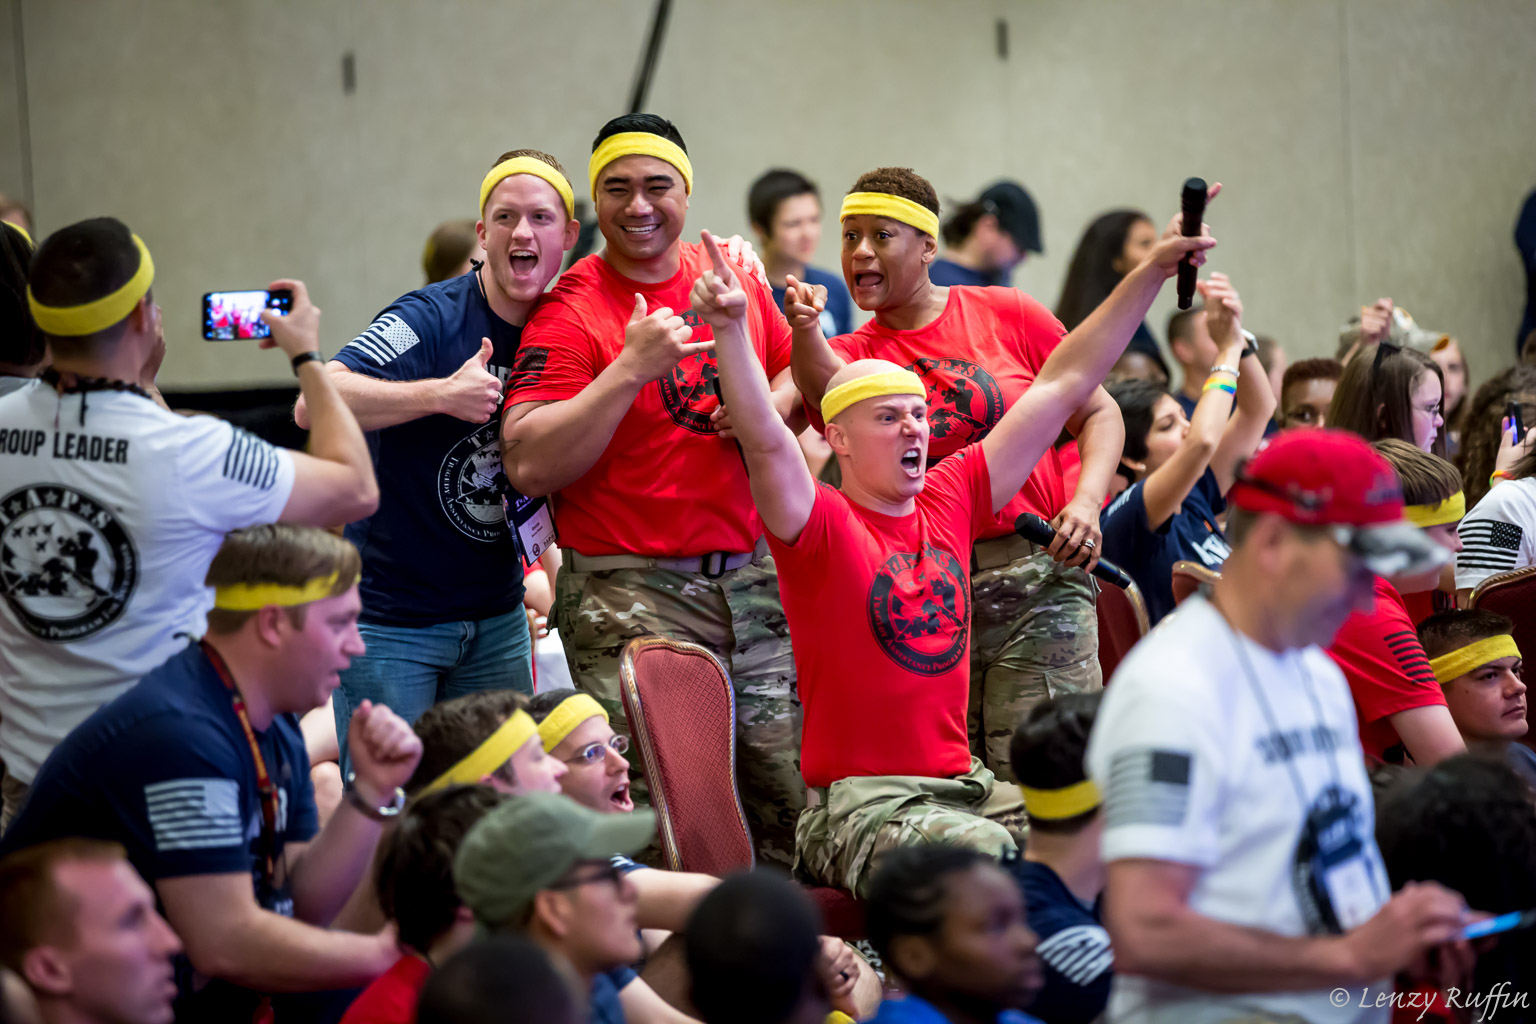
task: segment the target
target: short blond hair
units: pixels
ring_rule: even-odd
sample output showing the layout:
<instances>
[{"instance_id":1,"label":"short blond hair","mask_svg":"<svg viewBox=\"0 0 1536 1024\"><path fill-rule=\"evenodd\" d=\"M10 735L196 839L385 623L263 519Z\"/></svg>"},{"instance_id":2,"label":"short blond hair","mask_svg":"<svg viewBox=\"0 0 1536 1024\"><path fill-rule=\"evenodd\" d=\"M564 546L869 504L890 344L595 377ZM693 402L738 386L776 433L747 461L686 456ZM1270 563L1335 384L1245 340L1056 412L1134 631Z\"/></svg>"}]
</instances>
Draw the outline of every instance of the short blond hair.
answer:
<instances>
[{"instance_id":1,"label":"short blond hair","mask_svg":"<svg viewBox=\"0 0 1536 1024\"><path fill-rule=\"evenodd\" d=\"M205 584L210 587L271 584L301 586L315 579L336 575L336 580L326 597L333 597L348 591L358 580L361 567L360 553L352 543L322 528L284 524L267 524L234 531L228 534L206 573ZM256 612L214 608L208 615L209 634L229 634L242 628ZM305 604L284 609L296 628L303 628Z\"/></svg>"}]
</instances>

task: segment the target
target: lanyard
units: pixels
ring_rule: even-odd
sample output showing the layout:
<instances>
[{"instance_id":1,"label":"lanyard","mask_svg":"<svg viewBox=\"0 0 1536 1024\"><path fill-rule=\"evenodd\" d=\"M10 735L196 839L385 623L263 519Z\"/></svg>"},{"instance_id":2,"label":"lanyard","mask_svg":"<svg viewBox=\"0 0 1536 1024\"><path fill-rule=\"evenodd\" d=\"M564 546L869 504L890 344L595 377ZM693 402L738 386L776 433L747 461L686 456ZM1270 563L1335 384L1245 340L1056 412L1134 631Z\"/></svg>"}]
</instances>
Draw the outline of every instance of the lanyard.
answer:
<instances>
[{"instance_id":1,"label":"lanyard","mask_svg":"<svg viewBox=\"0 0 1536 1024\"><path fill-rule=\"evenodd\" d=\"M260 841L260 847L265 881L271 885L275 876L275 858L278 805L277 793L268 771L246 708L245 700L236 687L226 663L220 654L204 640L200 646L215 672L230 694L234 711L241 725L249 745L254 765L263 819Z\"/></svg>"}]
</instances>

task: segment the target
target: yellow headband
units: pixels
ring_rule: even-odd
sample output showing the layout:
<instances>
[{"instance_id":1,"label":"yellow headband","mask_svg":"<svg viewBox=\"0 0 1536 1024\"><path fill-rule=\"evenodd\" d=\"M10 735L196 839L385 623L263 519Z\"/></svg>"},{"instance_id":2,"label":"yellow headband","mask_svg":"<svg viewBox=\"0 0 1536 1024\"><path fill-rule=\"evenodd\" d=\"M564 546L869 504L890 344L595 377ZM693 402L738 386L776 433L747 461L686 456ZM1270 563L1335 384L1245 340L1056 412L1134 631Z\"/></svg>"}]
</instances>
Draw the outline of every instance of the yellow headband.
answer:
<instances>
[{"instance_id":1,"label":"yellow headband","mask_svg":"<svg viewBox=\"0 0 1536 1024\"><path fill-rule=\"evenodd\" d=\"M1053 790L1041 790L1020 786L1028 816L1033 819L1044 820L1063 820L1079 816L1101 805L1102 799L1099 789L1090 778L1073 785Z\"/></svg>"},{"instance_id":2,"label":"yellow headband","mask_svg":"<svg viewBox=\"0 0 1536 1024\"><path fill-rule=\"evenodd\" d=\"M821 404L821 412L824 423L829 423L846 408L858 402L869 398L888 395L910 395L926 398L926 390L921 379L911 371L902 369L870 374L844 383L825 392Z\"/></svg>"},{"instance_id":3,"label":"yellow headband","mask_svg":"<svg viewBox=\"0 0 1536 1024\"><path fill-rule=\"evenodd\" d=\"M563 701L537 726L546 751L551 751L571 733L581 723L593 717L602 717L605 722L610 721L608 714L595 699L586 694L576 693Z\"/></svg>"},{"instance_id":4,"label":"yellow headband","mask_svg":"<svg viewBox=\"0 0 1536 1024\"><path fill-rule=\"evenodd\" d=\"M1405 505L1404 510L1404 520L1417 527L1423 528L1459 522L1465 516L1466 508L1464 492L1459 491L1448 498L1435 504L1416 505Z\"/></svg>"},{"instance_id":5,"label":"yellow headband","mask_svg":"<svg viewBox=\"0 0 1536 1024\"><path fill-rule=\"evenodd\" d=\"M318 577L300 585L271 583L261 584L231 584L215 587L215 607L223 610L240 611L253 611L271 605L284 607L302 605L331 596L336 590L339 571L324 577Z\"/></svg>"},{"instance_id":6,"label":"yellow headband","mask_svg":"<svg viewBox=\"0 0 1536 1024\"><path fill-rule=\"evenodd\" d=\"M518 709L480 745L422 790L422 794L433 792L453 784L475 784L494 772L508 761L512 755L539 732L532 718L526 711Z\"/></svg>"},{"instance_id":7,"label":"yellow headband","mask_svg":"<svg viewBox=\"0 0 1536 1024\"><path fill-rule=\"evenodd\" d=\"M908 225L937 239L939 232L939 218L937 214L923 206L910 200L892 194L877 192L855 192L847 195L843 200L839 216L839 220L856 215L868 215L885 217Z\"/></svg>"},{"instance_id":8,"label":"yellow headband","mask_svg":"<svg viewBox=\"0 0 1536 1024\"><path fill-rule=\"evenodd\" d=\"M132 235L140 256L138 269L127 283L106 296L80 305L68 307L50 307L39 303L28 286L28 303L37 326L46 334L61 337L74 337L94 334L124 320L149 290L154 278L154 264L146 245L137 235Z\"/></svg>"},{"instance_id":9,"label":"yellow headband","mask_svg":"<svg viewBox=\"0 0 1536 1024\"><path fill-rule=\"evenodd\" d=\"M541 178L553 186L562 199L569 219L575 219L575 203L573 189L566 177L548 163L533 157L521 156L501 162L489 171L481 183L479 209L482 215L492 190L505 178L520 174L528 174Z\"/></svg>"},{"instance_id":10,"label":"yellow headband","mask_svg":"<svg viewBox=\"0 0 1536 1024\"><path fill-rule=\"evenodd\" d=\"M1429 661L1430 667L1438 682L1444 685L1469 672L1493 661L1509 657L1521 657L1519 649L1511 634L1502 634L1479 640Z\"/></svg>"},{"instance_id":11,"label":"yellow headband","mask_svg":"<svg viewBox=\"0 0 1536 1024\"><path fill-rule=\"evenodd\" d=\"M684 179L685 191L691 195L693 173L690 161L683 149L671 141L648 132L625 132L608 137L594 151L589 162L589 174L593 199L596 200L599 176L603 169L616 160L629 155L646 155L668 162L678 169Z\"/></svg>"}]
</instances>

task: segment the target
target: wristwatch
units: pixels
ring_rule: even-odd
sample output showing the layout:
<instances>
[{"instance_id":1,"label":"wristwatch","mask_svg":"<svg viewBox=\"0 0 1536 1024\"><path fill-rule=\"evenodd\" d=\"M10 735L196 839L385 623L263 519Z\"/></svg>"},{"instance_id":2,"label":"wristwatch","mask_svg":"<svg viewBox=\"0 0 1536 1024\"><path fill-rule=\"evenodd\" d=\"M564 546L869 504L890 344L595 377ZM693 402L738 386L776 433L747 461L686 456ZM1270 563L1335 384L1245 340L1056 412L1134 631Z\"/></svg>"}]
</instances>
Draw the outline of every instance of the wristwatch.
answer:
<instances>
[{"instance_id":1,"label":"wristwatch","mask_svg":"<svg viewBox=\"0 0 1536 1024\"><path fill-rule=\"evenodd\" d=\"M1251 356L1257 356L1258 352L1257 339L1253 333L1245 329L1241 329L1241 333L1246 343L1242 356L1244 358Z\"/></svg>"},{"instance_id":2,"label":"wristwatch","mask_svg":"<svg viewBox=\"0 0 1536 1024\"><path fill-rule=\"evenodd\" d=\"M400 814L406 802L406 794L402 788L397 787L390 802L381 806L371 806L358 792L355 785L356 776L355 772L349 772L345 779L343 795L347 802L366 817L381 823L390 821Z\"/></svg>"}]
</instances>

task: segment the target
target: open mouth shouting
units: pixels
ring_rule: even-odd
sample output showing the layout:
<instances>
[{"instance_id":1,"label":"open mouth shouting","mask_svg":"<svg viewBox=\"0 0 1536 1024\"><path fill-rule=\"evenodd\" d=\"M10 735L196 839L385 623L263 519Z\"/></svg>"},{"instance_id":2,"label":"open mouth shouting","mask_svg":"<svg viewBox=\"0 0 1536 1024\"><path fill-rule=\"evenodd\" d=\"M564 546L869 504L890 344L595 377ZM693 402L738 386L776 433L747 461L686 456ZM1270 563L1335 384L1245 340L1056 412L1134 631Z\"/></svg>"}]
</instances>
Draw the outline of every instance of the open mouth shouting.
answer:
<instances>
[{"instance_id":1,"label":"open mouth shouting","mask_svg":"<svg viewBox=\"0 0 1536 1024\"><path fill-rule=\"evenodd\" d=\"M632 812L635 806L630 795L630 784L627 778L619 781L616 787L609 795L609 800L614 811L625 813Z\"/></svg>"},{"instance_id":2,"label":"open mouth shouting","mask_svg":"<svg viewBox=\"0 0 1536 1024\"><path fill-rule=\"evenodd\" d=\"M910 476L915 478L921 476L923 472L921 449L916 446L911 446L903 452L900 460L903 470Z\"/></svg>"},{"instance_id":3,"label":"open mouth shouting","mask_svg":"<svg viewBox=\"0 0 1536 1024\"><path fill-rule=\"evenodd\" d=\"M515 248L509 255L509 263L514 279L521 280L531 278L537 269L539 258L535 251L525 248Z\"/></svg>"},{"instance_id":4,"label":"open mouth shouting","mask_svg":"<svg viewBox=\"0 0 1536 1024\"><path fill-rule=\"evenodd\" d=\"M880 272L871 270L854 273L854 286L856 291L872 291L880 287L884 281L884 275Z\"/></svg>"}]
</instances>

